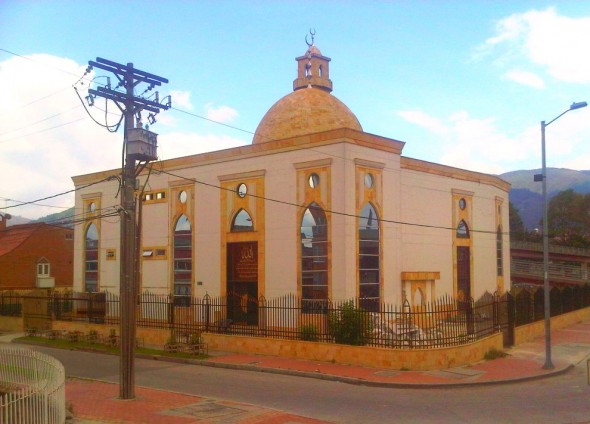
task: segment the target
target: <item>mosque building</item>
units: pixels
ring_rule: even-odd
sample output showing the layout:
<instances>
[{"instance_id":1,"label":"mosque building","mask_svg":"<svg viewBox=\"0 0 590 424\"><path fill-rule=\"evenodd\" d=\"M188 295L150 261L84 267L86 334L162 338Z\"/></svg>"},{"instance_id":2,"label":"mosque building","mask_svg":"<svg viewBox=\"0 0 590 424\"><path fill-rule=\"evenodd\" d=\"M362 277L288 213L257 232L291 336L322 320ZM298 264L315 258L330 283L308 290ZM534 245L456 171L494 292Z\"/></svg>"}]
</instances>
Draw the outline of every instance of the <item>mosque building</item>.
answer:
<instances>
[{"instance_id":1,"label":"mosque building","mask_svg":"<svg viewBox=\"0 0 590 424\"><path fill-rule=\"evenodd\" d=\"M155 162L139 175L139 291L174 295L177 305L188 304L191 297L229 295L274 298L293 293L310 305L318 301L358 298L365 308L376 309L381 302L400 305L405 299L417 306L446 294L463 300L510 288L508 196L510 185L499 177L401 156L405 143L365 132L354 113L331 93L330 60L312 43L305 54L297 59L297 77L293 82L293 91L277 101L260 120L251 145ZM103 218L105 209L119 204L117 181L106 177L121 174L119 169L72 177L76 188L76 214L83 214L85 222L75 228L74 290L119 292L120 224L116 218Z\"/></svg>"}]
</instances>

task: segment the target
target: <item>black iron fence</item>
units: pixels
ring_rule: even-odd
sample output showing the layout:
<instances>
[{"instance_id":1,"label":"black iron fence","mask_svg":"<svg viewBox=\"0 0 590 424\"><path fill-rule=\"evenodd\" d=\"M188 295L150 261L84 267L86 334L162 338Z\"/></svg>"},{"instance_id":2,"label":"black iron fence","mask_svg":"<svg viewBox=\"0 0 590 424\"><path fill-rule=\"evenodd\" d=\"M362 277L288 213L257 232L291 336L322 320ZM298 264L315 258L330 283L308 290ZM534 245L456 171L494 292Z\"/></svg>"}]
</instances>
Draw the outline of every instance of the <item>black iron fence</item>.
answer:
<instances>
[{"instance_id":1,"label":"black iron fence","mask_svg":"<svg viewBox=\"0 0 590 424\"><path fill-rule=\"evenodd\" d=\"M371 311L366 310L362 299L342 301L318 301L314 306L293 294L273 299L251 298L246 295L231 294L227 296L194 298L179 305L174 296L146 292L138 296L136 322L138 327L164 329L180 333L206 332L288 339L398 348L422 348L456 346L502 331L505 337L505 344L512 344L513 327L543 319L543 290L519 289L501 295L487 293L476 301L462 301L446 296L419 306L412 306L406 301L401 305L381 304L372 306ZM93 293L54 292L46 295L5 292L0 294L0 315L21 316L23 299L34 299L39 296L47 307L39 311L27 312L42 315L51 320L78 321L119 325L119 295L107 292ZM551 316L590 306L590 285L571 288L554 288L551 292Z\"/></svg>"}]
</instances>

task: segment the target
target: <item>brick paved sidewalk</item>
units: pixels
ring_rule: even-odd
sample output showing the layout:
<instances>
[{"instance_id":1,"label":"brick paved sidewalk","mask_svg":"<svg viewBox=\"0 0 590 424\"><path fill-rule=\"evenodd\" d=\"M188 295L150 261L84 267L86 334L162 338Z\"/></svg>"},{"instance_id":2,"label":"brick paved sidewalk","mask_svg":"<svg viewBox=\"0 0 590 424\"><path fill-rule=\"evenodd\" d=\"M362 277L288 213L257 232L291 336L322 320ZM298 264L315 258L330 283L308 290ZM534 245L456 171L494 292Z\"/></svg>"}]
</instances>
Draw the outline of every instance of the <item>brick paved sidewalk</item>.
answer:
<instances>
[{"instance_id":1,"label":"brick paved sidewalk","mask_svg":"<svg viewBox=\"0 0 590 424\"><path fill-rule=\"evenodd\" d=\"M201 364L278 373L300 375L317 378L360 384L380 386L425 388L444 386L454 386L474 384L493 384L515 382L561 374L590 355L590 321L576 324L564 329L552 330L552 347L554 370L543 370L545 355L544 337L506 350L508 356L465 366L431 371L403 371L302 360L292 358L239 354L227 354L211 358Z\"/></svg>"},{"instance_id":2,"label":"brick paved sidewalk","mask_svg":"<svg viewBox=\"0 0 590 424\"><path fill-rule=\"evenodd\" d=\"M503 384L560 374L583 362L590 354L590 320L552 331L553 370L543 370L545 350L544 337L506 350L509 356L466 366L424 372L384 369L301 360L290 358L240 354L218 354L206 360L190 362L201 365L298 375L366 385L421 388L436 387L453 387L476 384ZM320 423L324 422L257 406L139 387L135 388L136 400L118 400L119 390L118 384L87 380L69 379L66 384L66 399L73 407L76 424L116 423L121 424L146 423L285 423ZM9 342L14 336L7 335L0 339Z\"/></svg>"},{"instance_id":3,"label":"brick paved sidewalk","mask_svg":"<svg viewBox=\"0 0 590 424\"><path fill-rule=\"evenodd\" d=\"M255 424L259 423L280 424L318 424L327 422L294 415L253 405L213 399L140 387L135 388L136 399L130 400L119 400L119 384L90 380L68 379L66 383L66 399L72 406L75 424L137 424L156 423L160 424L227 423Z\"/></svg>"}]
</instances>

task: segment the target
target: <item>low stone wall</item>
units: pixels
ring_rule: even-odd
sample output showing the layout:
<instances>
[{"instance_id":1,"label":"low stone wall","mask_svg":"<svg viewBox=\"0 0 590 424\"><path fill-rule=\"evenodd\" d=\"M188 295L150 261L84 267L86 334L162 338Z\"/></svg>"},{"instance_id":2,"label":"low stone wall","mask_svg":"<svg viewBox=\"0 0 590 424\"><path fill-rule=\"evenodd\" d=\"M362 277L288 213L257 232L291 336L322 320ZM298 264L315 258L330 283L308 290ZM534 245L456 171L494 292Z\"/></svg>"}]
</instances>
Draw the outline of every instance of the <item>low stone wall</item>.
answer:
<instances>
[{"instance_id":1,"label":"low stone wall","mask_svg":"<svg viewBox=\"0 0 590 424\"><path fill-rule=\"evenodd\" d=\"M454 347L415 349L393 349L365 346L353 346L314 342L219 334L203 333L203 339L210 351L217 351L291 357L318 361L396 369L419 370L434 370L464 365L477 362L483 359L486 352L492 349L503 350L503 342L501 333L464 345ZM103 337L107 337L112 329L119 336L119 327L97 324L61 321L53 321L53 330L80 331L86 334L93 330ZM162 348L170 336L169 330L137 328L136 335L144 346Z\"/></svg>"},{"instance_id":2,"label":"low stone wall","mask_svg":"<svg viewBox=\"0 0 590 424\"><path fill-rule=\"evenodd\" d=\"M329 362L396 369L419 370L429 370L440 369L469 364L482 360L486 352L492 349L503 350L502 333L497 334L465 345L455 347L418 349L393 349L365 346L351 346L328 343L312 342L214 334L204 334L203 337L210 350L278 356Z\"/></svg>"},{"instance_id":3,"label":"low stone wall","mask_svg":"<svg viewBox=\"0 0 590 424\"><path fill-rule=\"evenodd\" d=\"M544 336L545 332L544 328L544 320L540 320L532 323L516 327L515 329L514 340L515 346ZM552 329L557 329L564 328L583 321L590 319L590 307L570 312L557 316L552 317L550 325Z\"/></svg>"},{"instance_id":4,"label":"low stone wall","mask_svg":"<svg viewBox=\"0 0 590 424\"><path fill-rule=\"evenodd\" d=\"M0 316L0 330L8 332L19 332L23 331L24 326L22 317L14 317Z\"/></svg>"}]
</instances>

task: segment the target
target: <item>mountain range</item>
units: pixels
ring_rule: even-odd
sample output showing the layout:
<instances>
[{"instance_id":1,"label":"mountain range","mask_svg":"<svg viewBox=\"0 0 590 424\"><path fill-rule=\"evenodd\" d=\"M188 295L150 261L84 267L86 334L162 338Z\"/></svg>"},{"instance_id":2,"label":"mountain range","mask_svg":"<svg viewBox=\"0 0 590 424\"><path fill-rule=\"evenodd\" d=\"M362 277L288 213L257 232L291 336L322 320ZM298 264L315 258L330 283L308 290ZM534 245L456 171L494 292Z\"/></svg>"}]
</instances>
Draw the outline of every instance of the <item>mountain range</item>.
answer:
<instances>
[{"instance_id":1,"label":"mountain range","mask_svg":"<svg viewBox=\"0 0 590 424\"><path fill-rule=\"evenodd\" d=\"M7 226L17 225L31 223L44 222L52 224L65 226L68 227L73 228L72 220L74 213L74 207L65 210L64 211L52 214L39 218L35 220L30 219L20 216L11 214L11 218L7 222Z\"/></svg>"},{"instance_id":2,"label":"mountain range","mask_svg":"<svg viewBox=\"0 0 590 424\"><path fill-rule=\"evenodd\" d=\"M539 227L543 212L542 183L534 181L534 174L541 174L542 169L536 169L532 170L525 170L513 171L498 175L503 179L512 185L510 193L510 201L519 212L525 227L529 230ZM585 170L579 171L561 168L547 168L547 190L548 200L560 192L570 189L581 194L586 194L590 193L590 170Z\"/></svg>"}]
</instances>

